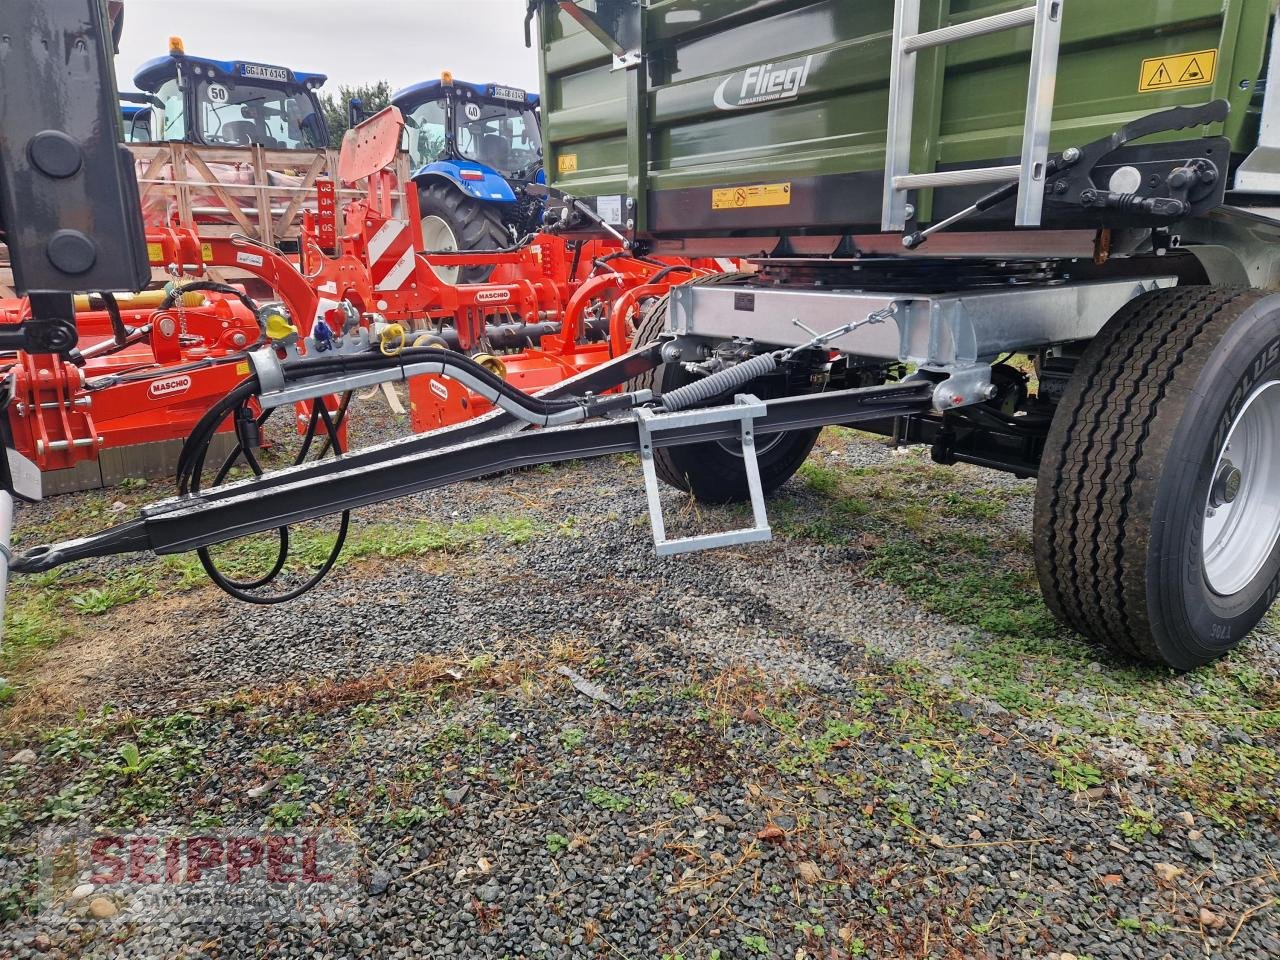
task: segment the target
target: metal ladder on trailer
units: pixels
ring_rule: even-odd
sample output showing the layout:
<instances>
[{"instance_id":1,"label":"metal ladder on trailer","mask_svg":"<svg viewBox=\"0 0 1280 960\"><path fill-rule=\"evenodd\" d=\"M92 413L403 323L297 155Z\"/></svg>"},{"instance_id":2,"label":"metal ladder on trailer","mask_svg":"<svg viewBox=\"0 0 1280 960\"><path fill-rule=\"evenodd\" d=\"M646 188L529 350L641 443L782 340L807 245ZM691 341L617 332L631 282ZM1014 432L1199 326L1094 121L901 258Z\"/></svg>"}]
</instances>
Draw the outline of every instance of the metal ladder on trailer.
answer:
<instances>
[{"instance_id":1,"label":"metal ladder on trailer","mask_svg":"<svg viewBox=\"0 0 1280 960\"><path fill-rule=\"evenodd\" d=\"M908 202L909 191L943 187L1018 182L1016 226L1039 226L1042 213L1064 0L1036 0L1034 5L920 33L921 0L896 0L887 133L882 229L887 232L902 232L913 213ZM1028 26L1033 26L1030 73L1020 164L915 174L910 173L916 78L916 56L919 52L964 40Z\"/></svg>"}]
</instances>

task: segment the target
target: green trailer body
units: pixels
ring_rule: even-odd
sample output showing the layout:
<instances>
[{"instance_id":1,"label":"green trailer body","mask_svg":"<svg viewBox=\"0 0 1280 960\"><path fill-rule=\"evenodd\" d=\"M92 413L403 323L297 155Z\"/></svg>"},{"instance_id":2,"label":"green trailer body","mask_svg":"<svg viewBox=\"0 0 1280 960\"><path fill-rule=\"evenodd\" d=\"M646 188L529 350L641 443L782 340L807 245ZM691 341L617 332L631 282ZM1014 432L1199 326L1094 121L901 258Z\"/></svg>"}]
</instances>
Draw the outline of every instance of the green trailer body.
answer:
<instances>
[{"instance_id":1,"label":"green trailer body","mask_svg":"<svg viewBox=\"0 0 1280 960\"><path fill-rule=\"evenodd\" d=\"M655 0L640 9L642 67L621 68L609 51L554 0L542 0L540 32L548 174L552 186L581 198L628 196L635 201L628 215L639 235L674 236L880 229L895 4L883 0ZM1226 135L1235 161L1249 153L1258 136L1257 98L1274 0L1065 0L1050 149L1057 151L1107 136L1128 121L1169 107L1225 99L1232 105L1227 122L1156 138L1175 141ZM912 125L912 173L1016 160L1021 149L1033 29L1029 26L917 53L915 114ZM923 0L920 29L934 29L1027 6L1022 0ZM928 192L916 197L918 220L948 212L943 190L937 211Z\"/></svg>"}]
</instances>

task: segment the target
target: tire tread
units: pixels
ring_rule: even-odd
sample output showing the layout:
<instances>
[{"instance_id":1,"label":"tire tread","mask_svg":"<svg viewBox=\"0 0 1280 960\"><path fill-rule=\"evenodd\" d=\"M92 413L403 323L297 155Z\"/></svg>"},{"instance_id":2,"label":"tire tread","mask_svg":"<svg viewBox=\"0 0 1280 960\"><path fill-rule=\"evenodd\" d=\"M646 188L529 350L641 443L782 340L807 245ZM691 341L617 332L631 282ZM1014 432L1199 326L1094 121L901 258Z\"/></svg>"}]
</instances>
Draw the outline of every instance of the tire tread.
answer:
<instances>
[{"instance_id":1,"label":"tire tread","mask_svg":"<svg viewBox=\"0 0 1280 960\"><path fill-rule=\"evenodd\" d=\"M1133 511L1135 503L1149 503L1164 463L1157 444L1150 443L1162 405L1197 372L1182 361L1226 310L1232 316L1262 296L1261 292L1215 287L1185 287L1158 291L1137 298L1120 311L1087 348L1058 410L1047 443L1039 477L1035 518L1036 563L1045 600L1052 611L1078 631L1130 657L1166 662L1153 637L1147 603L1149 525Z\"/></svg>"}]
</instances>

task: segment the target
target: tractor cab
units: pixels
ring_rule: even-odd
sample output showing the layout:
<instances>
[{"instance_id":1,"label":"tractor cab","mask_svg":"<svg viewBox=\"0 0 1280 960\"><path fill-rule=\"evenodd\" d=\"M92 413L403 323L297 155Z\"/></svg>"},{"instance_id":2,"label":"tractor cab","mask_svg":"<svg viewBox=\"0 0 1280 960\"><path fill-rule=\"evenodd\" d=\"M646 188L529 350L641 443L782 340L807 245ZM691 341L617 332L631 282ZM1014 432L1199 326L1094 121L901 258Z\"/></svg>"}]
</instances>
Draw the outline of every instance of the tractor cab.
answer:
<instances>
[{"instance_id":1,"label":"tractor cab","mask_svg":"<svg viewBox=\"0 0 1280 960\"><path fill-rule=\"evenodd\" d=\"M397 92L391 100L405 117L407 145L419 191L424 243L427 250L495 249L509 246L519 238L540 228L543 211L542 201L526 194L530 183L545 183L538 95L503 84L477 84L457 81L447 72L439 79L419 83ZM436 269L445 282L484 282L493 267Z\"/></svg>"},{"instance_id":2,"label":"tractor cab","mask_svg":"<svg viewBox=\"0 0 1280 960\"><path fill-rule=\"evenodd\" d=\"M142 123L137 121L139 113L145 112L148 108L132 103L121 103L121 112L125 141L126 143L145 142L151 142L151 132L149 122L144 119Z\"/></svg>"},{"instance_id":3,"label":"tractor cab","mask_svg":"<svg viewBox=\"0 0 1280 960\"><path fill-rule=\"evenodd\" d=\"M449 164L458 169L479 170L517 185L532 182L542 167L542 148L538 116L539 96L512 87L496 84L475 84L456 81L447 73L440 79L420 83L397 92L391 100L405 116L408 133L408 150L416 170L421 172L435 164ZM483 199L489 198L480 187L470 192Z\"/></svg>"},{"instance_id":4,"label":"tractor cab","mask_svg":"<svg viewBox=\"0 0 1280 960\"><path fill-rule=\"evenodd\" d=\"M125 138L130 142L181 141L204 146L260 146L282 150L311 150L327 148L329 141L324 116L315 92L327 79L323 74L297 73L285 67L238 61L222 61L185 55L180 38L172 38L169 56L155 58L143 64L133 79L147 105L135 110L124 108Z\"/></svg>"}]
</instances>

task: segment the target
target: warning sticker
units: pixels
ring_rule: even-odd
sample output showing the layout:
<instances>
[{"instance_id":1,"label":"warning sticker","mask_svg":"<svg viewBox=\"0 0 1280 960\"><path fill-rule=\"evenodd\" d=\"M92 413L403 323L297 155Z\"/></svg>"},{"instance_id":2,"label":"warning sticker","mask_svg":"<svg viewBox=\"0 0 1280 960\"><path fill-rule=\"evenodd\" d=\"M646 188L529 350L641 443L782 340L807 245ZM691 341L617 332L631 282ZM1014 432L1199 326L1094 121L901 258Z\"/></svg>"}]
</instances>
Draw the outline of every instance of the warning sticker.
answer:
<instances>
[{"instance_id":1,"label":"warning sticker","mask_svg":"<svg viewBox=\"0 0 1280 960\"><path fill-rule=\"evenodd\" d=\"M201 248L202 258L206 262L210 262L214 259L212 245L208 243L203 243Z\"/></svg>"},{"instance_id":2,"label":"warning sticker","mask_svg":"<svg viewBox=\"0 0 1280 960\"><path fill-rule=\"evenodd\" d=\"M576 154L561 154L558 158L558 171L562 174L576 173L578 170L578 158Z\"/></svg>"},{"instance_id":3,"label":"warning sticker","mask_svg":"<svg viewBox=\"0 0 1280 960\"><path fill-rule=\"evenodd\" d=\"M1198 52L1147 59L1142 62L1138 92L1149 92L1210 85L1215 80L1218 50L1206 50Z\"/></svg>"},{"instance_id":4,"label":"warning sticker","mask_svg":"<svg viewBox=\"0 0 1280 960\"><path fill-rule=\"evenodd\" d=\"M766 207L787 206L791 205L791 183L781 183L716 189L712 193L712 208L717 211Z\"/></svg>"},{"instance_id":5,"label":"warning sticker","mask_svg":"<svg viewBox=\"0 0 1280 960\"><path fill-rule=\"evenodd\" d=\"M147 250L149 262L153 264L158 264L162 262L164 254L162 245L158 243L147 243Z\"/></svg>"}]
</instances>

